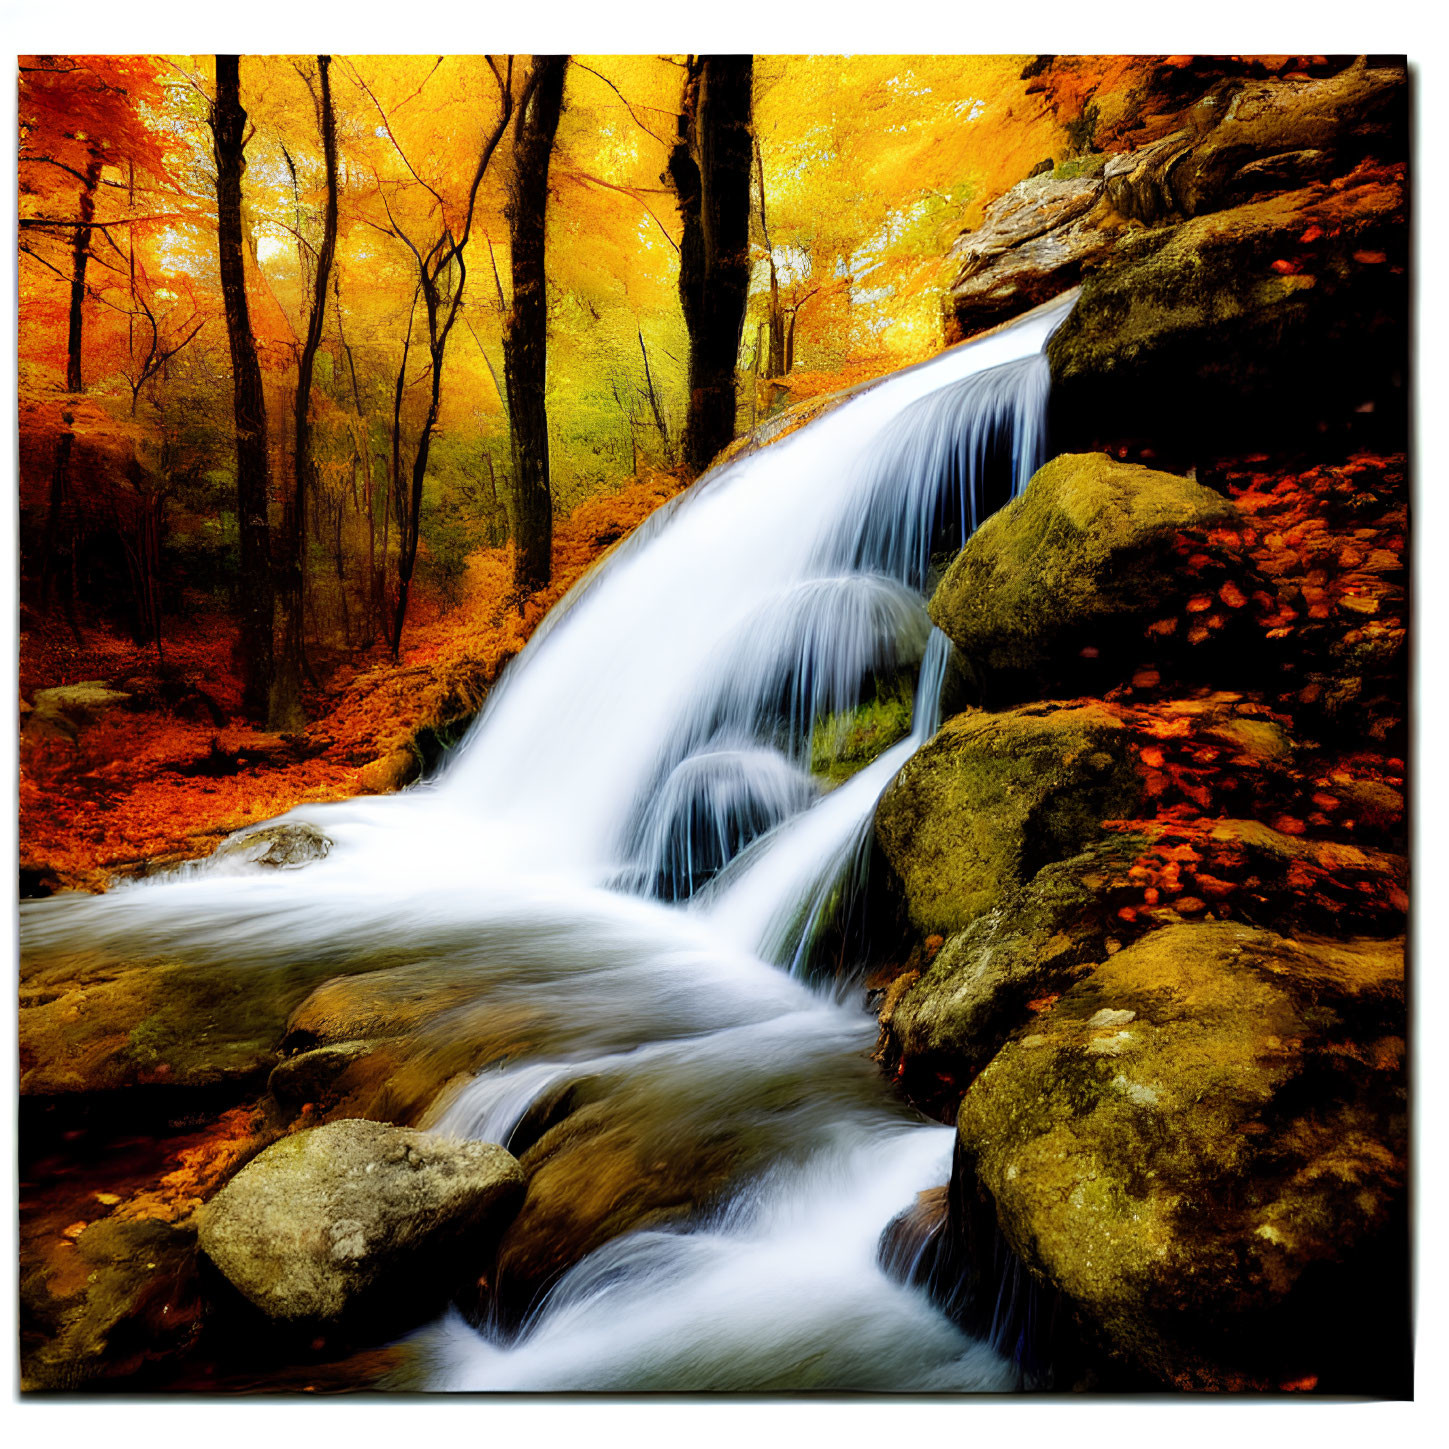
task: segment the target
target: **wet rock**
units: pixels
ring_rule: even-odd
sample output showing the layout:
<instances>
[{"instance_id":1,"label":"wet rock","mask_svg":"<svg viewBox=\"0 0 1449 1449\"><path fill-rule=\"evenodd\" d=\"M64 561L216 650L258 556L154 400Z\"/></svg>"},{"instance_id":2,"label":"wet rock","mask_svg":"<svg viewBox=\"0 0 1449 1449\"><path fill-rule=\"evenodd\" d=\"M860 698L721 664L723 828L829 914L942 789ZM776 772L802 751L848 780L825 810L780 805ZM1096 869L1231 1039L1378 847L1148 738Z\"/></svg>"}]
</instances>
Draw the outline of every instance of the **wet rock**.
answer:
<instances>
[{"instance_id":1,"label":"wet rock","mask_svg":"<svg viewBox=\"0 0 1449 1449\"><path fill-rule=\"evenodd\" d=\"M332 846L332 841L317 827L307 823L291 822L274 824L244 831L230 837L217 848L211 860L231 866L252 865L270 869L297 869L326 857Z\"/></svg>"},{"instance_id":2,"label":"wet rock","mask_svg":"<svg viewBox=\"0 0 1449 1449\"><path fill-rule=\"evenodd\" d=\"M325 1045L284 1059L271 1072L267 1085L269 1093L285 1106L295 1107L318 1102L335 1093L339 1087L339 1081L355 1063L370 1056L379 1044L374 1040L358 1040Z\"/></svg>"},{"instance_id":3,"label":"wet rock","mask_svg":"<svg viewBox=\"0 0 1449 1449\"><path fill-rule=\"evenodd\" d=\"M1099 834L1102 820L1131 817L1141 785L1124 748L1121 721L1104 707L1089 704L1076 708L1041 705L997 714L975 713L955 716L906 763L881 799L875 819L876 838L901 879L912 923L924 933L951 934L994 907L1047 863L1074 855Z\"/></svg>"},{"instance_id":4,"label":"wet rock","mask_svg":"<svg viewBox=\"0 0 1449 1449\"><path fill-rule=\"evenodd\" d=\"M491 1143L463 1142L373 1122L345 1120L295 1134L273 1145L242 1170L202 1211L199 1220L201 1250L242 1295L269 1317L298 1324L358 1322L383 1309L411 1316L437 1306L487 1258L487 1248L514 1212L523 1193L523 1176L511 1154Z\"/></svg>"},{"instance_id":5,"label":"wet rock","mask_svg":"<svg viewBox=\"0 0 1449 1449\"><path fill-rule=\"evenodd\" d=\"M955 643L977 698L999 703L1113 682L1147 653L1146 623L1170 611L1198 586L1185 572L1179 544L1185 536L1208 559L1247 583L1249 567L1213 542L1211 532L1241 523L1231 502L1193 480L1092 454L1063 454L1038 471L1021 495L991 517L970 537L947 571L930 603L931 618ZM1154 640L1154 654L1170 647Z\"/></svg>"},{"instance_id":6,"label":"wet rock","mask_svg":"<svg viewBox=\"0 0 1449 1449\"><path fill-rule=\"evenodd\" d=\"M181 1352L193 1342L200 1328L200 1300L196 1262L196 1231L193 1224L109 1217L94 1222L44 1259L31 1258L21 1264L22 1355L21 1386L24 1390L68 1391L91 1385L99 1378L125 1379L132 1387L144 1383L148 1366Z\"/></svg>"},{"instance_id":7,"label":"wet rock","mask_svg":"<svg viewBox=\"0 0 1449 1449\"><path fill-rule=\"evenodd\" d=\"M910 691L903 689L896 692L887 692L851 711L825 717L815 726L812 736L810 770L830 786L837 785L850 778L910 732L913 704Z\"/></svg>"},{"instance_id":8,"label":"wet rock","mask_svg":"<svg viewBox=\"0 0 1449 1449\"><path fill-rule=\"evenodd\" d=\"M1058 1294L1086 1337L1165 1384L1191 1389L1259 1389L1321 1381L1344 1392L1374 1391L1354 1371L1364 1322L1393 1326L1406 1286L1385 1275L1400 1258L1406 1141L1403 940L1294 941L1242 924L1214 923L1168 927L1105 959L987 1064L962 1101L951 1231L970 1262L975 1244L986 1255L998 1230L1031 1277Z\"/></svg>"},{"instance_id":9,"label":"wet rock","mask_svg":"<svg viewBox=\"0 0 1449 1449\"><path fill-rule=\"evenodd\" d=\"M230 1083L239 1087L263 1079L274 1063L288 1013L306 987L272 973L166 963L107 963L57 971L32 973L22 978L19 1017L21 1095L45 1096L114 1091L140 1086L211 1088Z\"/></svg>"}]
</instances>

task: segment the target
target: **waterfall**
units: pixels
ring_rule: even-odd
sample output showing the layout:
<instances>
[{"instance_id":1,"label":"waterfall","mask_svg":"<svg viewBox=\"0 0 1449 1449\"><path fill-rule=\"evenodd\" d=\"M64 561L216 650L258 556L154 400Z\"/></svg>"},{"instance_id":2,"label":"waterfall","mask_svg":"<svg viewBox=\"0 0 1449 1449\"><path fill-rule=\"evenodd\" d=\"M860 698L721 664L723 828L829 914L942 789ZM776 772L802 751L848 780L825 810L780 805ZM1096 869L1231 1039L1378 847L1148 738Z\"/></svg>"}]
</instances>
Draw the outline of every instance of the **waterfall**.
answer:
<instances>
[{"instance_id":1,"label":"waterfall","mask_svg":"<svg viewBox=\"0 0 1449 1449\"><path fill-rule=\"evenodd\" d=\"M1071 297L991 335L876 383L785 439L715 470L626 541L573 591L499 680L483 713L432 781L396 796L293 810L333 839L329 855L297 872L196 868L92 898L59 897L22 906L22 948L31 955L173 959L255 970L305 965L342 973L398 962L439 973L450 983L448 1030L469 1034L480 1070L431 1109L434 1129L506 1141L541 1095L587 1079L591 1094L646 1126L662 1160L687 1164L703 1140L737 1149L737 1168L680 1223L618 1236L572 1266L529 1311L522 1330L476 1329L454 1313L414 1337L415 1388L999 1389L1017 1382L1017 1369L879 1269L876 1244L890 1217L948 1174L953 1134L897 1102L868 1056L876 1028L845 981L811 982L810 943L859 888L877 798L906 758L935 731L950 646L924 612L937 570L986 514L1016 493L1045 458L1046 341ZM908 734L834 789L810 774L813 732L886 695L913 698ZM457 1009L452 987L485 1010Z\"/></svg>"}]
</instances>

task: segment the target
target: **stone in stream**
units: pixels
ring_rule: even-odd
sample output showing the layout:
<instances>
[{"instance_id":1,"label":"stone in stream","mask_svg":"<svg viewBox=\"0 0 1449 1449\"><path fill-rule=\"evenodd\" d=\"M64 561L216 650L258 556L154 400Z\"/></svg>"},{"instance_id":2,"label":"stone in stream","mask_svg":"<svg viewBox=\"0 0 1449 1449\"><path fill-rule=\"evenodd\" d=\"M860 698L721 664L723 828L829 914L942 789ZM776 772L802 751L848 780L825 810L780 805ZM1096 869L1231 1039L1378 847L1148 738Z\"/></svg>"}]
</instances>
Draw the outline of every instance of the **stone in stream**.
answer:
<instances>
[{"instance_id":1,"label":"stone in stream","mask_svg":"<svg viewBox=\"0 0 1449 1449\"><path fill-rule=\"evenodd\" d=\"M1403 940L1293 941L1254 927L1224 922L1166 927L1099 963L992 1059L968 1089L960 1109L949 1229L961 1263L987 1263L998 1250L998 1233L1033 1281L1056 1293L1087 1342L1179 1389L1253 1390L1318 1386L1333 1393L1382 1393L1410 1360L1396 1324L1407 1321L1404 1270L1407 1119ZM999 1285L982 1281L974 1289L989 1313Z\"/></svg>"},{"instance_id":2,"label":"stone in stream","mask_svg":"<svg viewBox=\"0 0 1449 1449\"><path fill-rule=\"evenodd\" d=\"M205 1255L246 1299L271 1318L299 1324L359 1323L380 1312L395 1317L392 1326L437 1307L487 1265L492 1245L521 1202L525 1179L514 1158L502 1147L349 1118L294 1134L268 1148L232 1179L199 1215L200 1246Z\"/></svg>"},{"instance_id":3,"label":"stone in stream","mask_svg":"<svg viewBox=\"0 0 1449 1449\"><path fill-rule=\"evenodd\" d=\"M314 825L301 822L287 822L243 830L223 841L212 856L212 860L230 865L253 865L274 869L296 869L326 857L332 846L332 840Z\"/></svg>"}]
</instances>

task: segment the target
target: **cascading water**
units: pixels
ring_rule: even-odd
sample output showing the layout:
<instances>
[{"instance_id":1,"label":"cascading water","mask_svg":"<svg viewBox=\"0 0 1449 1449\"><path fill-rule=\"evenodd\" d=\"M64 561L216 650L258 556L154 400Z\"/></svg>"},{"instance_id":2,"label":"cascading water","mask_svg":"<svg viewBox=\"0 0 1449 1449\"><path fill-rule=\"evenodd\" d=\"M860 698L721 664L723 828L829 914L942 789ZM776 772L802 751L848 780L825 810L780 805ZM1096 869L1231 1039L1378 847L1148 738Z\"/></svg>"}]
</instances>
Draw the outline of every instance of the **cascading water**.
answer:
<instances>
[{"instance_id":1,"label":"cascading water","mask_svg":"<svg viewBox=\"0 0 1449 1449\"><path fill-rule=\"evenodd\" d=\"M1017 1382L1014 1367L879 1269L876 1244L891 1217L947 1174L953 1136L896 1101L868 1056L876 1027L839 983L813 987L805 971L812 937L861 868L876 800L903 760L934 731L949 647L924 614L934 564L1043 462L1047 340L1069 298L983 339L883 381L786 439L718 470L629 539L566 600L498 684L485 711L436 779L403 795L293 811L334 840L328 857L294 873L204 864L174 879L24 905L21 942L28 953L170 958L257 970L305 963L346 973L402 963L446 977L453 1016L484 1068L433 1107L425 1126L505 1142L541 1094L584 1078L666 1166L692 1163L705 1145L728 1163L682 1224L618 1236L582 1258L509 1328L474 1329L455 1312L414 1338L414 1387L538 1389L999 1389ZM915 673L911 733L835 790L810 775L813 732Z\"/></svg>"}]
</instances>

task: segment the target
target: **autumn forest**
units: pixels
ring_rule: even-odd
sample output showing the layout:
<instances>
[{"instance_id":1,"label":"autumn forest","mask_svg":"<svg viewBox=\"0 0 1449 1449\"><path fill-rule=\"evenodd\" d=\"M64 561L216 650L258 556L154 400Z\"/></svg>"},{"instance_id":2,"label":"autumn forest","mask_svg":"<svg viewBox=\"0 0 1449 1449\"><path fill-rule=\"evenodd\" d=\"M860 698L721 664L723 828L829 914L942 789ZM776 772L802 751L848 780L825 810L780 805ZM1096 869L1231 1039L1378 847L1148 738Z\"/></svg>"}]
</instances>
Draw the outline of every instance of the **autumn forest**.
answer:
<instances>
[{"instance_id":1,"label":"autumn forest","mask_svg":"<svg viewBox=\"0 0 1449 1449\"><path fill-rule=\"evenodd\" d=\"M26 1395L441 1392L1414 1395L1409 981L1412 559L1411 68L1401 55L35 55L19 58L19 1342Z\"/></svg>"},{"instance_id":2,"label":"autumn forest","mask_svg":"<svg viewBox=\"0 0 1449 1449\"><path fill-rule=\"evenodd\" d=\"M704 72L685 57L30 57L21 67L22 692L128 664L183 707L157 714L153 762L187 769L204 726L203 750L285 764L312 789L340 788L342 771L394 752L409 730L354 699L332 760L299 761L275 740L336 709L336 689L364 664L450 655L462 695L441 709L457 715L508 644L429 628L467 597L523 615L578 558L566 520L588 504L602 539L705 467L725 443L786 404L923 356L939 345L943 259L953 232L1061 138L1052 107L1026 97L1019 58L760 57L714 87L733 149L711 176L737 234L688 276L699 214L691 135ZM104 848L56 839L32 863L53 880L178 839L147 812L176 810L142 795L113 815ZM272 741L241 738L242 720Z\"/></svg>"}]
</instances>

